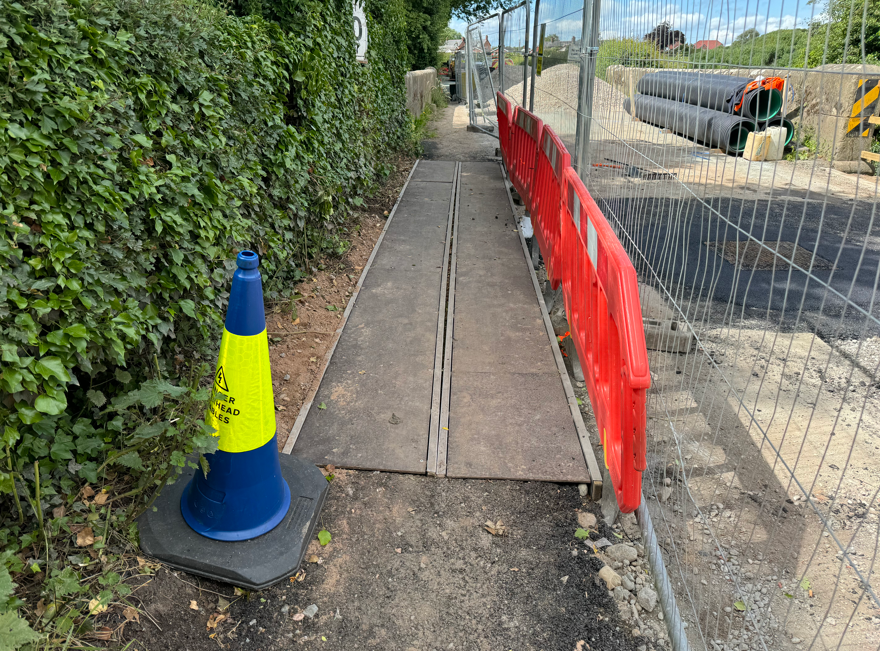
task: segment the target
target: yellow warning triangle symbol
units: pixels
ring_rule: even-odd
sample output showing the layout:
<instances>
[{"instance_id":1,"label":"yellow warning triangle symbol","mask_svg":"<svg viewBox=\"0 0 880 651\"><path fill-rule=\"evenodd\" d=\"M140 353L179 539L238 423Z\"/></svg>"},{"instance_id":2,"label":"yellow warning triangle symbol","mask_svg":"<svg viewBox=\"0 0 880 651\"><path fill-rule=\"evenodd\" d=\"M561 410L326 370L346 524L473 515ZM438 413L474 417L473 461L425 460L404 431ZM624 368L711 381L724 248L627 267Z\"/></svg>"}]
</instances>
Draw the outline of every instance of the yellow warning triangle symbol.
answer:
<instances>
[{"instance_id":1,"label":"yellow warning triangle symbol","mask_svg":"<svg viewBox=\"0 0 880 651\"><path fill-rule=\"evenodd\" d=\"M215 379L215 385L219 387L222 390L228 392L229 390L226 381L222 365L218 370Z\"/></svg>"}]
</instances>

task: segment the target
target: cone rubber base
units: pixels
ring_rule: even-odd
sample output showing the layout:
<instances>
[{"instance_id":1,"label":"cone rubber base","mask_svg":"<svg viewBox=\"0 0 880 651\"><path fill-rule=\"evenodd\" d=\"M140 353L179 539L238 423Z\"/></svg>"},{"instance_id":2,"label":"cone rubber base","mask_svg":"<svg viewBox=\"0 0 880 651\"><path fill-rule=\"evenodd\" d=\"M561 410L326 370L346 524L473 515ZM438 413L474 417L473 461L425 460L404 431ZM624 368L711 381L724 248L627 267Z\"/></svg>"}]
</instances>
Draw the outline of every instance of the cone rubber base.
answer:
<instances>
[{"instance_id":1,"label":"cone rubber base","mask_svg":"<svg viewBox=\"0 0 880 651\"><path fill-rule=\"evenodd\" d=\"M291 505L286 515L279 525L264 535L247 541L227 542L209 539L193 531L182 517L180 503L182 494L195 471L188 467L173 485L166 487L154 504L156 510L148 510L138 518L141 549L147 554L171 566L188 572L253 590L262 589L293 574L298 570L308 545L314 536L319 514L329 489L329 484L316 466L299 458L282 454L280 460L282 475L291 490Z\"/></svg>"}]
</instances>

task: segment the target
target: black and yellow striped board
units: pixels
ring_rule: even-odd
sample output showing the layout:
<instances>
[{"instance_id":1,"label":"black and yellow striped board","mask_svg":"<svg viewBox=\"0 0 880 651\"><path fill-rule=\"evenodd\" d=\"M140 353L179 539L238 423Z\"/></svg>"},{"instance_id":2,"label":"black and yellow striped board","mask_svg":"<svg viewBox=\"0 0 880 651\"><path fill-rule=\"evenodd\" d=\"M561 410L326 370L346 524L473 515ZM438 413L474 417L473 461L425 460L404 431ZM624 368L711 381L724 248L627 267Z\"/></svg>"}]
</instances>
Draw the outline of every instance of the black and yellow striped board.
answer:
<instances>
[{"instance_id":1,"label":"black and yellow striped board","mask_svg":"<svg viewBox=\"0 0 880 651\"><path fill-rule=\"evenodd\" d=\"M871 126L869 120L876 112L880 95L880 79L860 79L856 91L846 136L852 138L869 136Z\"/></svg>"}]
</instances>

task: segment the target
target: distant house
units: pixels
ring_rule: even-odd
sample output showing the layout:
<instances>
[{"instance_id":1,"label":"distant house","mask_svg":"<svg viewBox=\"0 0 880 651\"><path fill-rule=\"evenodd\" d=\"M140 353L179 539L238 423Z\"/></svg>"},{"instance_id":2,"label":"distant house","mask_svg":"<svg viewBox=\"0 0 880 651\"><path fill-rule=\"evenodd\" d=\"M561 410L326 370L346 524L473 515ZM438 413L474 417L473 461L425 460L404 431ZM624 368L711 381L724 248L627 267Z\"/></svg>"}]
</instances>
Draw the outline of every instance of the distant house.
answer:
<instances>
[{"instance_id":1,"label":"distant house","mask_svg":"<svg viewBox=\"0 0 880 651\"><path fill-rule=\"evenodd\" d=\"M673 52L680 48L684 43L678 41L674 41L668 46L663 50L666 52Z\"/></svg>"},{"instance_id":2,"label":"distant house","mask_svg":"<svg viewBox=\"0 0 880 651\"><path fill-rule=\"evenodd\" d=\"M695 43L694 48L697 50L705 50L709 51L713 50L718 47L722 47L724 45L720 41L714 40L700 40Z\"/></svg>"},{"instance_id":3,"label":"distant house","mask_svg":"<svg viewBox=\"0 0 880 651\"><path fill-rule=\"evenodd\" d=\"M463 38L461 39L453 39L445 41L438 49L439 52L449 53L453 53L464 48L465 46L465 42Z\"/></svg>"}]
</instances>

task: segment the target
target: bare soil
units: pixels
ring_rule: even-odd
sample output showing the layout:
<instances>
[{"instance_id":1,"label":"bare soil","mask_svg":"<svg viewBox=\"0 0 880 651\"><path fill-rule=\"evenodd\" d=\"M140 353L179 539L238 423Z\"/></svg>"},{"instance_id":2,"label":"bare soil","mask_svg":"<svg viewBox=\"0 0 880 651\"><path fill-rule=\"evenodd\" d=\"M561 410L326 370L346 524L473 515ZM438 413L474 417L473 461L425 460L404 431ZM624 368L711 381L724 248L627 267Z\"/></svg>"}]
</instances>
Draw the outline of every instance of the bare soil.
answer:
<instances>
[{"instance_id":1,"label":"bare soil","mask_svg":"<svg viewBox=\"0 0 880 651\"><path fill-rule=\"evenodd\" d=\"M124 637L139 651L163 649L213 650L217 648L267 650L294 648L412 650L443 649L572 651L576 650L634 651L648 642L619 620L616 604L596 572L605 564L585 543L574 538L579 510L598 512L598 505L584 501L575 485L442 479L376 472L336 471L321 522L334 537L325 548L313 541L301 574L260 593L237 596L232 587L161 568L151 582L136 593L149 615L127 625ZM508 535L494 536L483 527L486 521L502 521ZM228 616L215 628L207 627L215 613ZM318 612L312 619L301 614L314 603ZM600 524L597 534L614 539L612 531ZM228 610L217 610L220 596L231 603Z\"/></svg>"}]
</instances>

